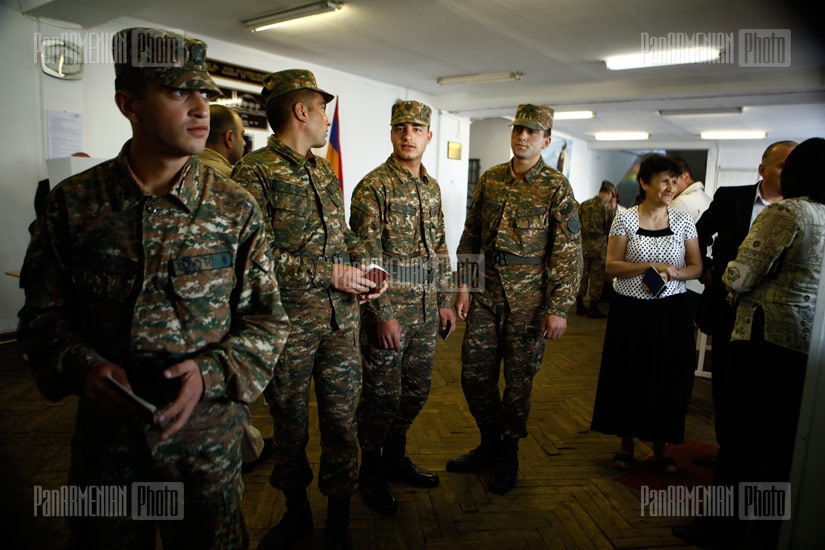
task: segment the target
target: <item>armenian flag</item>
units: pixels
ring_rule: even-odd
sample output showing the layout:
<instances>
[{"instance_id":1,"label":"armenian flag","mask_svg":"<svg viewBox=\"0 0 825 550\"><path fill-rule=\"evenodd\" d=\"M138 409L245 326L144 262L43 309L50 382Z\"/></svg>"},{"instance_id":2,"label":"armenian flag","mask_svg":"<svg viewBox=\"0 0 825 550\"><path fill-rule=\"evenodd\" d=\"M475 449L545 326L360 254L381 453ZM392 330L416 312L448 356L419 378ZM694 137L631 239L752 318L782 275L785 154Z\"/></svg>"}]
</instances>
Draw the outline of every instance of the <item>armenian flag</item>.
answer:
<instances>
[{"instance_id":1,"label":"armenian flag","mask_svg":"<svg viewBox=\"0 0 825 550\"><path fill-rule=\"evenodd\" d=\"M326 160L330 163L340 182L340 187L343 194L343 176L341 150L340 146L338 105L341 99L337 99L330 134L329 143L326 154Z\"/></svg>"}]
</instances>

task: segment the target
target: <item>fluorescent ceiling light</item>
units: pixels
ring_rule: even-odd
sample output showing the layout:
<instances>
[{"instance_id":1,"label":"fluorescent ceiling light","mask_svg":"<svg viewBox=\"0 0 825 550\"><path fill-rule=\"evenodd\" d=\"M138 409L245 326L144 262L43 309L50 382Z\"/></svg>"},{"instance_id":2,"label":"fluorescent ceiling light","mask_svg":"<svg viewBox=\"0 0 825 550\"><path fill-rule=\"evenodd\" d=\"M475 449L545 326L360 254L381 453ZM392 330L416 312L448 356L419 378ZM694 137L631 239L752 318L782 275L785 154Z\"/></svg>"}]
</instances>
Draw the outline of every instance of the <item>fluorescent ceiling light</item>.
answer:
<instances>
[{"instance_id":1,"label":"fluorescent ceiling light","mask_svg":"<svg viewBox=\"0 0 825 550\"><path fill-rule=\"evenodd\" d=\"M672 50L660 50L648 53L641 53L613 56L606 59L605 64L609 70L621 70L696 63L708 62L718 59L721 53L721 49L697 47L699 48L683 48Z\"/></svg>"},{"instance_id":2,"label":"fluorescent ceiling light","mask_svg":"<svg viewBox=\"0 0 825 550\"><path fill-rule=\"evenodd\" d=\"M499 82L516 81L521 79L523 73L508 71L507 72L487 73L447 77L441 77L437 78L437 83L443 86L469 84L494 83Z\"/></svg>"},{"instance_id":3,"label":"fluorescent ceiling light","mask_svg":"<svg viewBox=\"0 0 825 550\"><path fill-rule=\"evenodd\" d=\"M650 134L646 132L634 131L626 131L624 132L597 132L593 135L597 141L617 141L640 140L649 140Z\"/></svg>"},{"instance_id":4,"label":"fluorescent ceiling light","mask_svg":"<svg viewBox=\"0 0 825 550\"><path fill-rule=\"evenodd\" d=\"M596 114L592 111L556 111L554 115L554 120L567 120L588 119L593 118Z\"/></svg>"},{"instance_id":5,"label":"fluorescent ceiling light","mask_svg":"<svg viewBox=\"0 0 825 550\"><path fill-rule=\"evenodd\" d=\"M708 140L744 139L764 139L768 134L764 131L706 131L700 133L700 138Z\"/></svg>"},{"instance_id":6,"label":"fluorescent ceiling light","mask_svg":"<svg viewBox=\"0 0 825 550\"><path fill-rule=\"evenodd\" d=\"M663 117L674 116L695 116L708 115L731 114L740 114L744 111L742 107L735 107L731 108L717 108L695 109L667 109L658 111L659 115Z\"/></svg>"},{"instance_id":7,"label":"fluorescent ceiling light","mask_svg":"<svg viewBox=\"0 0 825 550\"><path fill-rule=\"evenodd\" d=\"M271 28L281 23L305 17L342 9L343 2L331 1L318 1L292 8L277 11L258 17L240 21L245 27L251 28L252 32L260 32Z\"/></svg>"}]
</instances>

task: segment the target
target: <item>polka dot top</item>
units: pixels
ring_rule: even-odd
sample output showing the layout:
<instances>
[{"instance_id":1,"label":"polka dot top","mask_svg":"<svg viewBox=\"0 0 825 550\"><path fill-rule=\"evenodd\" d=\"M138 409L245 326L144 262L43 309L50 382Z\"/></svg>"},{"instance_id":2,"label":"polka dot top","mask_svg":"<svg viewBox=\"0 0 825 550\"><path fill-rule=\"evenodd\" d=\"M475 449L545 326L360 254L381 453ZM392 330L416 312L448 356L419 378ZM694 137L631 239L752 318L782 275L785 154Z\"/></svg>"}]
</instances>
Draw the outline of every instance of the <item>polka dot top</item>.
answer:
<instances>
[{"instance_id":1,"label":"polka dot top","mask_svg":"<svg viewBox=\"0 0 825 550\"><path fill-rule=\"evenodd\" d=\"M690 215L668 207L669 228L657 230L650 230L639 227L638 205L617 213L611 227L610 236L623 235L628 237L625 260L638 263L653 262L670 264L680 267L685 267L685 240L698 237L695 225ZM628 278L615 278L613 285L615 291L623 295L639 299L657 299L642 287L643 274ZM685 281L668 281L665 290L658 298L662 298L686 292Z\"/></svg>"}]
</instances>

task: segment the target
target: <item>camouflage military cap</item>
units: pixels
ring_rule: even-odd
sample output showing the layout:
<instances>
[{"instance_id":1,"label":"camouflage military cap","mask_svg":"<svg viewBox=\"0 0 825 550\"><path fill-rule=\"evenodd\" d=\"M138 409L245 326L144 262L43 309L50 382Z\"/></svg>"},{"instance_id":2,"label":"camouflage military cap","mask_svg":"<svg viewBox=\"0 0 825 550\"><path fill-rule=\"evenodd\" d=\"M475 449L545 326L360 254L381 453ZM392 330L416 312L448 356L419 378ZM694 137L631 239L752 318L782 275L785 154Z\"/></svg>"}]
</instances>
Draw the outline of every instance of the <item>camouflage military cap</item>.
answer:
<instances>
[{"instance_id":1,"label":"camouflage military cap","mask_svg":"<svg viewBox=\"0 0 825 550\"><path fill-rule=\"evenodd\" d=\"M221 95L220 90L209 75L206 60L207 45L202 41L160 29L144 28L130 28L119 31L113 38L113 52L116 76L132 73L140 73L150 80L165 86L176 89L209 90Z\"/></svg>"},{"instance_id":2,"label":"camouflage military cap","mask_svg":"<svg viewBox=\"0 0 825 550\"><path fill-rule=\"evenodd\" d=\"M552 128L554 113L554 109L544 106L528 104L522 104L518 106L515 120L509 126L520 126L536 130L544 131Z\"/></svg>"},{"instance_id":3,"label":"camouflage military cap","mask_svg":"<svg viewBox=\"0 0 825 550\"><path fill-rule=\"evenodd\" d=\"M327 104L335 97L318 87L313 73L307 70L293 69L267 74L263 81L264 87L261 94L268 99L267 100L275 98L295 90L308 89L315 91L321 94Z\"/></svg>"},{"instance_id":4,"label":"camouflage military cap","mask_svg":"<svg viewBox=\"0 0 825 550\"><path fill-rule=\"evenodd\" d=\"M391 125L407 122L429 126L431 119L431 107L417 101L409 101L397 100L392 108L392 112Z\"/></svg>"}]
</instances>

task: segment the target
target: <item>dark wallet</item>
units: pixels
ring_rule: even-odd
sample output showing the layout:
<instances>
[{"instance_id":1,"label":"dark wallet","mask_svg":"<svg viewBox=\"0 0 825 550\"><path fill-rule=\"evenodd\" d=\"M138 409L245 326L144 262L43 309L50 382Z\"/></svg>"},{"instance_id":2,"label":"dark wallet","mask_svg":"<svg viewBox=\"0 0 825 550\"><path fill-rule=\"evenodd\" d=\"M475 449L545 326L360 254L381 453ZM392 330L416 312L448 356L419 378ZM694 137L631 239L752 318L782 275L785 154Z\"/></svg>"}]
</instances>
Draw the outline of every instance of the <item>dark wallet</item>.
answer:
<instances>
[{"instance_id":1,"label":"dark wallet","mask_svg":"<svg viewBox=\"0 0 825 550\"><path fill-rule=\"evenodd\" d=\"M664 291L666 287L666 282L664 279L655 268L651 266L645 273L642 280L654 297L659 297Z\"/></svg>"}]
</instances>

